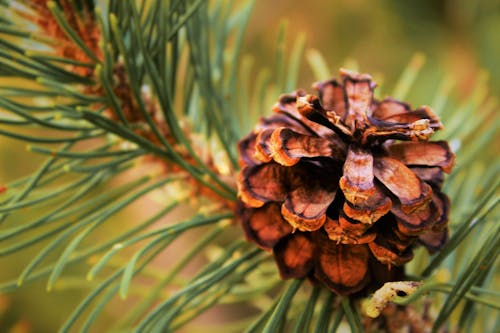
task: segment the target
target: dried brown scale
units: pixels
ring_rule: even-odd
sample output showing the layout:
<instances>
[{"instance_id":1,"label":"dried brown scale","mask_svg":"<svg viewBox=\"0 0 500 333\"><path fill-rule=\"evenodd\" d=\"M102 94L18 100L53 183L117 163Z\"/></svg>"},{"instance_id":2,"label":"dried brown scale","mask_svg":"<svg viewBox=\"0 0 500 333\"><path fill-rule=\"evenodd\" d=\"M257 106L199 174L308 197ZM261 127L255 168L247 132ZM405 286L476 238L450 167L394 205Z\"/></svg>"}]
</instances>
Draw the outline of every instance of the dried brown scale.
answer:
<instances>
[{"instance_id":1,"label":"dried brown scale","mask_svg":"<svg viewBox=\"0 0 500 333\"><path fill-rule=\"evenodd\" d=\"M446 241L449 201L441 191L444 172L451 172L455 156L445 141L428 141L433 132L442 128L439 118L426 106L413 111L409 104L389 98L380 101L374 100L373 93L376 86L369 75L340 70L341 80L333 79L315 84L319 97L308 95L303 91L281 96L279 102L273 107L274 115L262 119L253 131L239 142L239 161L242 168L238 181L239 201L238 214L248 239L265 249L273 251L282 278L299 278L308 277L323 284L336 293L343 295L365 292L381 286L385 282L403 278L403 266L413 258L413 247L422 243L431 252L438 251Z\"/></svg>"}]
</instances>

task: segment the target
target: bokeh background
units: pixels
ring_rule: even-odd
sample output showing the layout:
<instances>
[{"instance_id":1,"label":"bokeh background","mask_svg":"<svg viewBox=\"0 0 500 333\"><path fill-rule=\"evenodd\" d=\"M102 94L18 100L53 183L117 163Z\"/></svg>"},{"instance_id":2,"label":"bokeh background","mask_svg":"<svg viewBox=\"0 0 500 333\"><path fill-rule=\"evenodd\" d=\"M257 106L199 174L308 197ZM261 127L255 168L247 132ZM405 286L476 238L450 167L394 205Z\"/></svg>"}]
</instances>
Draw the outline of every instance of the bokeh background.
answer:
<instances>
[{"instance_id":1,"label":"bokeh background","mask_svg":"<svg viewBox=\"0 0 500 333\"><path fill-rule=\"evenodd\" d=\"M258 66L269 66L275 52L279 23L284 19L288 24L287 38L289 49L295 38L301 33L306 33L307 47L317 49L323 54L335 76L337 69L350 61L357 61L360 70L372 73L383 73L385 83L394 83L411 57L418 52L424 53L427 60L421 80L428 80L430 91L436 87L438 79L445 75L452 75L461 94L467 93L471 89L480 70L484 69L489 72L492 91L500 87L500 66L499 62L500 50L499 35L500 29L500 0L423 0L419 1L403 0L382 0L378 1L360 0L307 1L285 0L261 1L257 0L254 14L251 18L246 47L247 52L254 53ZM303 65L300 82L309 85L313 77L308 67Z\"/></svg>"},{"instance_id":2,"label":"bokeh background","mask_svg":"<svg viewBox=\"0 0 500 333\"><path fill-rule=\"evenodd\" d=\"M302 1L294 0L257 0L247 31L243 52L252 57L255 68L273 67L276 56L277 43L280 27L283 23L287 25L285 57L290 53L294 42L303 33L306 39L306 54L312 49L319 51L324 57L334 76L342 66L357 66L361 71L373 73L382 86L382 94L389 94L399 76L414 54L421 53L425 55L426 62L416 85L419 89L409 94L409 101L416 105L429 103L443 77L448 77L454 84L453 99L460 100L469 94L483 71L489 74L488 87L493 98L498 98L500 89L500 1L494 0L333 0L329 1L315 0ZM89 291L69 287L64 291L45 293L42 283L25 288L15 294L0 296L0 332L20 333L27 332L54 332L78 301L81 295ZM18 177L24 176L35 170L43 158L25 152L25 143L0 137L0 185ZM10 258L0 258L0 279L5 280L19 272L21 260ZM298 86L308 89L314 80L314 75L306 60L302 60ZM119 311L111 309L106 315L108 321L119 315ZM24 251L20 255L29 256L34 252Z\"/></svg>"}]
</instances>

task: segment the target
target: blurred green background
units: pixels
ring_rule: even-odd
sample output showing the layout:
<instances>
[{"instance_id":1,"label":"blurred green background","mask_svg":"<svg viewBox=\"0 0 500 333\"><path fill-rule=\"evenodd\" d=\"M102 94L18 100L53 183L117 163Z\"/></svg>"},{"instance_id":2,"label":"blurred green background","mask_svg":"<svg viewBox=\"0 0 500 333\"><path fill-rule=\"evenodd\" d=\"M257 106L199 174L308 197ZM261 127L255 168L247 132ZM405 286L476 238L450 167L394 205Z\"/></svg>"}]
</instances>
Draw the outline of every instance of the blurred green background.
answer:
<instances>
[{"instance_id":1,"label":"blurred green background","mask_svg":"<svg viewBox=\"0 0 500 333\"><path fill-rule=\"evenodd\" d=\"M255 68L273 67L280 25L284 19L287 25L285 56L289 54L297 37L303 32L306 37L306 50L316 49L324 56L334 76L342 65L357 63L361 71L375 74L375 78L382 83L382 95L388 94L404 68L415 53L419 52L425 55L426 63L416 85L418 90L410 92L408 100L415 105L430 103L442 78L448 75L456 87L452 97L458 100L468 95L476 83L479 73L484 70L489 73L490 92L496 99L500 86L500 41L500 0L378 0L344 0L322 1L275 0L271 1L257 0L247 31L244 53L252 56ZM54 332L78 301L84 290L45 293L43 283L24 288L12 295L0 296L0 332ZM25 152L25 143L0 137L0 185L34 171L43 158ZM0 279L4 280L17 275L24 261L14 258L0 258ZM299 79L299 87L308 89L315 78L307 62L303 59ZM107 314L108 321L119 315L118 311L112 309ZM25 251L20 254L26 256L33 255L33 251Z\"/></svg>"},{"instance_id":2,"label":"blurred green background","mask_svg":"<svg viewBox=\"0 0 500 333\"><path fill-rule=\"evenodd\" d=\"M388 0L372 1L364 0L306 1L288 0L262 1L258 0L251 20L246 47L247 52L254 53L258 66L268 66L275 53L279 22L284 19L288 22L288 42L289 50L295 37L302 32L306 34L307 47L317 49L323 54L334 73L349 59L355 60L359 65L359 70L374 73L383 73L385 82L394 83L413 54L420 52L424 53L427 60L422 78L428 78L430 92L438 84L437 80L445 74L452 75L455 80L460 93L467 93L471 88L480 69L486 69L490 74L491 88L500 88L500 44L498 40L500 29L500 1L494 0ZM307 85L313 78L308 66L303 66L300 82Z\"/></svg>"}]
</instances>

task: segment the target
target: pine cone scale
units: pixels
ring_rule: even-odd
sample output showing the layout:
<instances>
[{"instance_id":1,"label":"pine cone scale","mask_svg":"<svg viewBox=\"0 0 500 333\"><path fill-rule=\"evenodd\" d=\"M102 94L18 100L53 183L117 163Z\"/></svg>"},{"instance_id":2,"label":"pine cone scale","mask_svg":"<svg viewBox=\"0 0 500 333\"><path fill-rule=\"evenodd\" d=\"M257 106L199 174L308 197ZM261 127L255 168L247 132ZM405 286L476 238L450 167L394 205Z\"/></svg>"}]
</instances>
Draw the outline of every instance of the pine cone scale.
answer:
<instances>
[{"instance_id":1,"label":"pine cone scale","mask_svg":"<svg viewBox=\"0 0 500 333\"><path fill-rule=\"evenodd\" d=\"M297 232L292 235L285 237L274 247L273 251L276 262L277 262L281 277L285 279L292 278L304 278L309 275L314 266L315 245L308 235L300 232Z\"/></svg>"},{"instance_id":2,"label":"pine cone scale","mask_svg":"<svg viewBox=\"0 0 500 333\"><path fill-rule=\"evenodd\" d=\"M375 158L374 165L374 173L376 178L391 192L396 196L401 203L401 207L404 212L410 213L423 205L429 198L432 193L432 190L429 185L423 182L407 167L402 163L395 159L387 157Z\"/></svg>"},{"instance_id":3,"label":"pine cone scale","mask_svg":"<svg viewBox=\"0 0 500 333\"><path fill-rule=\"evenodd\" d=\"M316 257L315 268L315 277L331 289L341 295L346 295L357 292L365 287L370 278L368 263L370 252L366 245L345 245L339 246L327 239L323 239L323 235L318 234L319 252Z\"/></svg>"},{"instance_id":4,"label":"pine cone scale","mask_svg":"<svg viewBox=\"0 0 500 333\"><path fill-rule=\"evenodd\" d=\"M242 225L247 239L254 242L259 246L264 249L270 250L277 244L279 240L291 233L293 229L291 225L283 218L280 212L280 205L276 203L269 203L259 208L249 209L244 209L241 205L239 209L245 218L242 219L243 223Z\"/></svg>"},{"instance_id":5,"label":"pine cone scale","mask_svg":"<svg viewBox=\"0 0 500 333\"><path fill-rule=\"evenodd\" d=\"M454 156L447 142L441 141L437 141L435 142L404 142L392 145L388 147L389 156L400 161L406 165L440 167L444 172L449 173L453 167L454 161Z\"/></svg>"}]
</instances>

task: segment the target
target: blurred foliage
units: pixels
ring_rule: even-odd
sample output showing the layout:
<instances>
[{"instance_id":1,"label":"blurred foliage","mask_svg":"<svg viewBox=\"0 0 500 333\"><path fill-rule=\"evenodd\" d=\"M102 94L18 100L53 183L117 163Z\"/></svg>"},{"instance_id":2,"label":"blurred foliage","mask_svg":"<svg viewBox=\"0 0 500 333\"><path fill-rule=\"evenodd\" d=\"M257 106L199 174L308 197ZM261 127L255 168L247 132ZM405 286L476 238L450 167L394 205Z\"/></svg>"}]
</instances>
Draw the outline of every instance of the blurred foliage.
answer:
<instances>
[{"instance_id":1,"label":"blurred foliage","mask_svg":"<svg viewBox=\"0 0 500 333\"><path fill-rule=\"evenodd\" d=\"M268 66L273 55L278 24L283 18L288 21L289 29L287 39L291 42L299 33L305 33L307 37L307 47L317 49L323 54L333 69L340 67L348 60L355 60L360 66L360 70L372 73L383 73L385 82L395 82L410 57L419 51L426 55L427 62L418 88L427 90L415 95L411 94L415 104L427 103L425 97L436 88L436 79L445 73L452 74L461 94L471 90L475 77L481 68L490 72L492 88L500 88L500 68L497 59L500 52L496 34L500 28L500 1L494 0L426 0L417 2L409 0L383 0L374 2L363 0L338 0L329 2L315 1L277 0L270 4L264 1L258 1L250 22L246 49L255 54L257 66ZM301 70L300 82L307 87L312 78L309 68L303 66Z\"/></svg>"}]
</instances>

